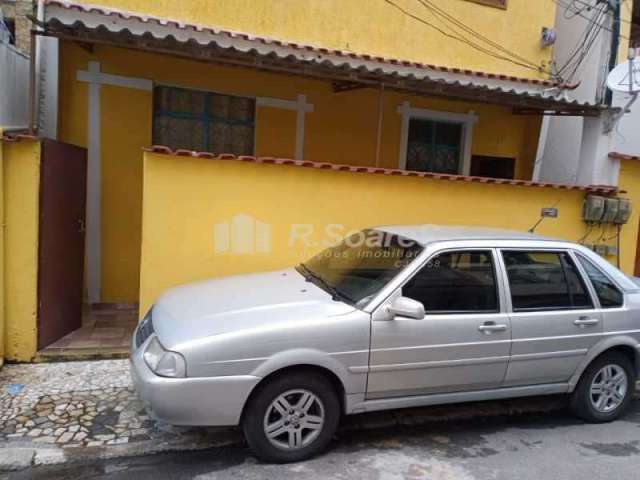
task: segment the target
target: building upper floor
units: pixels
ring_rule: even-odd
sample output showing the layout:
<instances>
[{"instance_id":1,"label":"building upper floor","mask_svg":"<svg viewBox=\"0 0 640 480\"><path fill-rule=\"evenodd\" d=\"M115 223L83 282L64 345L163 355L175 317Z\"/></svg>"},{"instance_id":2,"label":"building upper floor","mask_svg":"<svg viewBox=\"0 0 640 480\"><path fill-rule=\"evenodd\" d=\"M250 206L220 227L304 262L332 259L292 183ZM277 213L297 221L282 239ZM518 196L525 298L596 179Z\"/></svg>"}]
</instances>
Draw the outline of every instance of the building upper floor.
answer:
<instances>
[{"instance_id":1,"label":"building upper floor","mask_svg":"<svg viewBox=\"0 0 640 480\"><path fill-rule=\"evenodd\" d=\"M90 0L83 3L206 26L289 42L336 50L470 70L535 79L547 79L553 50L541 42L542 31L553 27L557 5L555 0L254 0L221 1L213 3L207 0Z\"/></svg>"}]
</instances>

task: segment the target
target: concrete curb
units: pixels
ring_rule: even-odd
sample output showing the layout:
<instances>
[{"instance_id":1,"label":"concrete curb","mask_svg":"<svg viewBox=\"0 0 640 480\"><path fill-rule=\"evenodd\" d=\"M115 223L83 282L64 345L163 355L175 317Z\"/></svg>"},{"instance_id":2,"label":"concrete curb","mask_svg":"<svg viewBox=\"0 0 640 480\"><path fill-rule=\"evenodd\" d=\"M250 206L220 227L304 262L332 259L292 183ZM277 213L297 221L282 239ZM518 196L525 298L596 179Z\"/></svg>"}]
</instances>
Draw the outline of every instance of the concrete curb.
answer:
<instances>
[{"instance_id":1,"label":"concrete curb","mask_svg":"<svg viewBox=\"0 0 640 480\"><path fill-rule=\"evenodd\" d=\"M36 448L12 447L0 449L0 472L11 472L25 469L31 466L36 452Z\"/></svg>"},{"instance_id":2,"label":"concrete curb","mask_svg":"<svg viewBox=\"0 0 640 480\"><path fill-rule=\"evenodd\" d=\"M166 441L155 440L135 442L118 445L108 445L96 447L29 447L25 445L0 447L0 472L23 470L32 467L66 464L80 464L98 460L150 455L167 452L193 451L242 445L244 441L239 428L220 428L210 430L204 438L184 440L178 439ZM504 417L515 417L528 414L539 414L560 410L566 406L566 398L557 396L489 402L378 412L345 417L337 434L347 434L354 431L373 430L395 427L418 426L448 422L456 422Z\"/></svg>"}]
</instances>

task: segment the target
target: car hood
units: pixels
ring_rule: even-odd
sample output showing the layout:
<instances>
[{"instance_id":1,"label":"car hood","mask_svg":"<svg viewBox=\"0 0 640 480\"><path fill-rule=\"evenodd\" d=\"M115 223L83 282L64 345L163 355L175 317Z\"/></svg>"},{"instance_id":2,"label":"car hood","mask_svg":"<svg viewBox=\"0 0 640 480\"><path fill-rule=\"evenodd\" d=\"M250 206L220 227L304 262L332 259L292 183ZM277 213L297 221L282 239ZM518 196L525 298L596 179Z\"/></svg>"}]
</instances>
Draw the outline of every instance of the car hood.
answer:
<instances>
[{"instance_id":1,"label":"car hood","mask_svg":"<svg viewBox=\"0 0 640 480\"><path fill-rule=\"evenodd\" d=\"M257 274L240 275L190 284L174 288L163 294L153 307L153 328L164 347L171 350L179 350L182 344L214 336L275 325L282 322L303 322L309 319L341 315L354 310L352 306L332 299L331 295L305 279L294 269Z\"/></svg>"}]
</instances>

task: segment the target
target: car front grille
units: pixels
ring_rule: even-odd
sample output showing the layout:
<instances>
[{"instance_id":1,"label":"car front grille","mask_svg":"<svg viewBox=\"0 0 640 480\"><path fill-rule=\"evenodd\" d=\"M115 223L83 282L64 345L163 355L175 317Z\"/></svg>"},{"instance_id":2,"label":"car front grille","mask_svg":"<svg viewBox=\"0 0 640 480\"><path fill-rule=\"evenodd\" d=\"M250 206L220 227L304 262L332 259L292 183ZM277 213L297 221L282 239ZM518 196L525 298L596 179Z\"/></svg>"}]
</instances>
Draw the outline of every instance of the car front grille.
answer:
<instances>
[{"instance_id":1,"label":"car front grille","mask_svg":"<svg viewBox=\"0 0 640 480\"><path fill-rule=\"evenodd\" d=\"M136 348L138 348L154 333L151 310L145 315L145 316L138 326L136 333L136 337L135 341L136 345Z\"/></svg>"}]
</instances>

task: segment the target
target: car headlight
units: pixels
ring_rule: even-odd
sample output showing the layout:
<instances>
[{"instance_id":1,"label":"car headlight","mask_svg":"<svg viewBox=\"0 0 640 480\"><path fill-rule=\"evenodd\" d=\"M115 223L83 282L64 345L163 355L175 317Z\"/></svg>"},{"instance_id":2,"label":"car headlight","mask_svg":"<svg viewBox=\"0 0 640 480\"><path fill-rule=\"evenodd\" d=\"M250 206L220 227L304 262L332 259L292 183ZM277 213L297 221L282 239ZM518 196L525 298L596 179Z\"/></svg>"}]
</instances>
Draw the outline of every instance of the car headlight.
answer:
<instances>
[{"instance_id":1,"label":"car headlight","mask_svg":"<svg viewBox=\"0 0 640 480\"><path fill-rule=\"evenodd\" d=\"M143 355L145 361L151 370L159 376L170 377L186 377L186 363L183 356L176 352L165 350L156 337L153 337L147 346Z\"/></svg>"}]
</instances>

